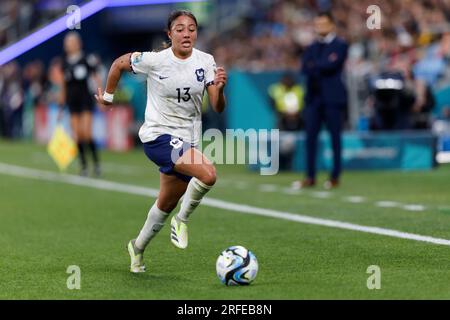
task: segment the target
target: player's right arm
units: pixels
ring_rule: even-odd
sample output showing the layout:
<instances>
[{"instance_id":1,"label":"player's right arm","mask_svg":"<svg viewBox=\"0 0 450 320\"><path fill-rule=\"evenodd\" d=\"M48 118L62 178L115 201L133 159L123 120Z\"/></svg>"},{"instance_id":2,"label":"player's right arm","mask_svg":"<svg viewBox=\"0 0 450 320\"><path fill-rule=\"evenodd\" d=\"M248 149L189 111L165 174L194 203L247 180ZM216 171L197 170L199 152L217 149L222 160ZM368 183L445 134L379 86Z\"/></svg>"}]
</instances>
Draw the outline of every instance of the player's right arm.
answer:
<instances>
[{"instance_id":1,"label":"player's right arm","mask_svg":"<svg viewBox=\"0 0 450 320\"><path fill-rule=\"evenodd\" d=\"M95 97L98 103L102 105L112 105L112 97L109 102L107 98L108 95L112 96L116 89L122 73L124 71L133 71L130 62L132 53L128 53L121 56L114 61L109 71L106 84L105 95L102 91L102 88L98 88L98 93Z\"/></svg>"}]
</instances>

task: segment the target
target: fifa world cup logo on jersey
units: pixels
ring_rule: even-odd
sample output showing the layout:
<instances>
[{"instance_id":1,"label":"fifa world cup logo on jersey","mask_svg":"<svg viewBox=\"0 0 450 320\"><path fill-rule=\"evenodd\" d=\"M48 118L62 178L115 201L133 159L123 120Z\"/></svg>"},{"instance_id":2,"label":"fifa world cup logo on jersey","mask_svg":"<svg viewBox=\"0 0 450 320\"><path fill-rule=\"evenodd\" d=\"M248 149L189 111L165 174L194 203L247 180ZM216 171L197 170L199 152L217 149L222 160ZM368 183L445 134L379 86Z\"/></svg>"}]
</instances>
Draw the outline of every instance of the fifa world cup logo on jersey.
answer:
<instances>
[{"instance_id":1,"label":"fifa world cup logo on jersey","mask_svg":"<svg viewBox=\"0 0 450 320\"><path fill-rule=\"evenodd\" d=\"M195 72L197 79L199 82L203 82L205 78L205 72L203 68L199 68L201 69L196 69Z\"/></svg>"}]
</instances>

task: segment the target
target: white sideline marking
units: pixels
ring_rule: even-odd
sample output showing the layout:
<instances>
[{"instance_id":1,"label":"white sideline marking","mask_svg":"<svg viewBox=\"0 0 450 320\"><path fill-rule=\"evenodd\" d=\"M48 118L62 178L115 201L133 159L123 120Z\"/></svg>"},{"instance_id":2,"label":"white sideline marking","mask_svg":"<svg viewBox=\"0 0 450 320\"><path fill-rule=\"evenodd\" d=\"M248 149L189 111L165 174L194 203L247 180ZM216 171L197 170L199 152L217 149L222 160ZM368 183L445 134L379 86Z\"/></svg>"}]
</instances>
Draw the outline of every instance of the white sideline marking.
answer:
<instances>
[{"instance_id":1,"label":"white sideline marking","mask_svg":"<svg viewBox=\"0 0 450 320\"><path fill-rule=\"evenodd\" d=\"M289 187L286 187L282 189L282 191L284 194L293 195L299 195L303 194L303 191L298 189L293 189Z\"/></svg>"},{"instance_id":2,"label":"white sideline marking","mask_svg":"<svg viewBox=\"0 0 450 320\"><path fill-rule=\"evenodd\" d=\"M345 201L352 203L362 203L366 201L366 198L361 196L347 196L349 197L345 197L344 200Z\"/></svg>"},{"instance_id":3,"label":"white sideline marking","mask_svg":"<svg viewBox=\"0 0 450 320\"><path fill-rule=\"evenodd\" d=\"M312 196L316 198L323 199L329 198L331 197L331 193L327 191L315 191L311 193Z\"/></svg>"},{"instance_id":4,"label":"white sideline marking","mask_svg":"<svg viewBox=\"0 0 450 320\"><path fill-rule=\"evenodd\" d=\"M246 214L251 214L297 222L302 223L362 232L393 237L442 245L450 246L450 240L420 235L398 231L396 230L365 226L339 221L319 218L262 208L215 199L209 198L204 198L202 203L208 206ZM97 189L114 191L137 195L157 197L159 190L149 188L109 181L82 177L66 174L62 174L0 163L0 173L7 175L44 180L55 182L61 182L80 186L84 186Z\"/></svg>"},{"instance_id":5,"label":"white sideline marking","mask_svg":"<svg viewBox=\"0 0 450 320\"><path fill-rule=\"evenodd\" d=\"M399 206L400 204L396 202L392 201L379 201L374 204L377 206L383 208L394 208Z\"/></svg>"},{"instance_id":6,"label":"white sideline marking","mask_svg":"<svg viewBox=\"0 0 450 320\"><path fill-rule=\"evenodd\" d=\"M236 183L235 187L239 189L246 189L248 188L248 184L249 183L240 181Z\"/></svg>"},{"instance_id":7,"label":"white sideline marking","mask_svg":"<svg viewBox=\"0 0 450 320\"><path fill-rule=\"evenodd\" d=\"M278 190L278 186L277 185L269 184L263 184L259 186L259 190L263 192L276 192Z\"/></svg>"},{"instance_id":8,"label":"white sideline marking","mask_svg":"<svg viewBox=\"0 0 450 320\"><path fill-rule=\"evenodd\" d=\"M411 204L407 205L404 205L402 208L409 211L424 211L426 209L425 206L416 204Z\"/></svg>"}]
</instances>

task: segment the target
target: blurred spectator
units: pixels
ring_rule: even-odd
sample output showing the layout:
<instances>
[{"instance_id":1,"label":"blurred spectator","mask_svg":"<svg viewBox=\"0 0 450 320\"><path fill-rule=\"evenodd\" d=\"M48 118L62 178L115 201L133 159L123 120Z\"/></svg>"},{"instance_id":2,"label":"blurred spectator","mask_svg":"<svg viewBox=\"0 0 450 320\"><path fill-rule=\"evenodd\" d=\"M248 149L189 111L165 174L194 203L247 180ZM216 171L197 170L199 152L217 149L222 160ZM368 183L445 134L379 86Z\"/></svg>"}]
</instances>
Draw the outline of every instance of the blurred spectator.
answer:
<instances>
[{"instance_id":1,"label":"blurred spectator","mask_svg":"<svg viewBox=\"0 0 450 320\"><path fill-rule=\"evenodd\" d=\"M285 73L280 82L272 84L269 88L268 91L272 106L273 106L278 118L277 126L280 130L289 131L297 131L303 128L303 121L301 115L304 103L304 91L303 87L296 83L293 75L289 73Z\"/></svg>"},{"instance_id":2,"label":"blurred spectator","mask_svg":"<svg viewBox=\"0 0 450 320\"><path fill-rule=\"evenodd\" d=\"M22 126L23 96L20 68L16 62L10 62L2 67L2 74L3 78L0 93L0 111L2 114L2 133L5 137L14 139L19 138L22 134Z\"/></svg>"},{"instance_id":3,"label":"blurred spectator","mask_svg":"<svg viewBox=\"0 0 450 320\"><path fill-rule=\"evenodd\" d=\"M25 65L23 72L23 86L25 93L26 99L30 99L30 104L35 105L39 103L43 97L45 87L46 83L46 77L44 68L44 64L39 60L35 60Z\"/></svg>"},{"instance_id":4,"label":"blurred spectator","mask_svg":"<svg viewBox=\"0 0 450 320\"><path fill-rule=\"evenodd\" d=\"M63 61L61 57L56 57L51 60L48 70L48 83L46 95L46 102L49 104L53 103L58 105L62 91L62 87L64 84Z\"/></svg>"},{"instance_id":5,"label":"blurred spectator","mask_svg":"<svg viewBox=\"0 0 450 320\"><path fill-rule=\"evenodd\" d=\"M66 14L67 7L71 5L80 5L87 0L2 0L0 8L0 47L6 46L20 39L38 27L53 20L57 17Z\"/></svg>"},{"instance_id":6,"label":"blurred spectator","mask_svg":"<svg viewBox=\"0 0 450 320\"><path fill-rule=\"evenodd\" d=\"M413 98L413 102L411 110L411 129L416 130L422 130L431 128L432 113L436 103L432 88L430 84L415 76L409 64L403 64L403 71L405 75L406 87L410 94Z\"/></svg>"},{"instance_id":7,"label":"blurred spectator","mask_svg":"<svg viewBox=\"0 0 450 320\"><path fill-rule=\"evenodd\" d=\"M35 60L25 65L23 73L24 104L23 109L23 136L28 139L31 139L33 135L34 121L34 108L41 103L44 102L45 93L47 82L46 76L43 63L39 60Z\"/></svg>"},{"instance_id":8,"label":"blurred spectator","mask_svg":"<svg viewBox=\"0 0 450 320\"><path fill-rule=\"evenodd\" d=\"M391 71L383 72L373 80L374 111L375 115L372 122L372 129L377 130L398 130L421 129L430 129L431 112L436 103L429 84L425 81L415 76L412 71L410 64L404 61L398 61Z\"/></svg>"},{"instance_id":9,"label":"blurred spectator","mask_svg":"<svg viewBox=\"0 0 450 320\"><path fill-rule=\"evenodd\" d=\"M277 115L277 127L281 130L280 135L280 170L288 170L292 169L292 163L295 150L296 135L291 132L297 131L303 128L303 120L301 116L301 112L303 108L304 90L300 85L296 83L293 75L289 73L285 73L282 78L281 81L273 84L269 87L268 92L271 103Z\"/></svg>"},{"instance_id":10,"label":"blurred spectator","mask_svg":"<svg viewBox=\"0 0 450 320\"><path fill-rule=\"evenodd\" d=\"M374 116L372 120L371 127L372 130L405 130L411 128L411 120L410 118L411 110L414 99L406 88L406 81L404 76L398 71L386 71L382 72L372 80L373 96L373 102Z\"/></svg>"}]
</instances>

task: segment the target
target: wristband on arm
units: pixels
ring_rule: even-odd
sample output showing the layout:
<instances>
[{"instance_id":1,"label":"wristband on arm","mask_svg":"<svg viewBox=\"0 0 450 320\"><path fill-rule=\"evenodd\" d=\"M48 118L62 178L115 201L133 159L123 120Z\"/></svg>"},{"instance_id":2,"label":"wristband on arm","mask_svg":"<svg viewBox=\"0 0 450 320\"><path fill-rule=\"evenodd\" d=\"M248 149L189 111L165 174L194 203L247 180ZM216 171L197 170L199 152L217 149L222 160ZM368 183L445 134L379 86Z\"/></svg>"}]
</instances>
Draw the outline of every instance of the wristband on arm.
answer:
<instances>
[{"instance_id":1,"label":"wristband on arm","mask_svg":"<svg viewBox=\"0 0 450 320\"><path fill-rule=\"evenodd\" d=\"M114 94L107 93L106 90L103 95L103 100L107 102L112 103L113 101Z\"/></svg>"}]
</instances>

